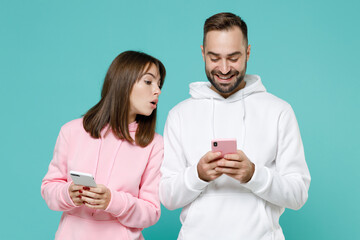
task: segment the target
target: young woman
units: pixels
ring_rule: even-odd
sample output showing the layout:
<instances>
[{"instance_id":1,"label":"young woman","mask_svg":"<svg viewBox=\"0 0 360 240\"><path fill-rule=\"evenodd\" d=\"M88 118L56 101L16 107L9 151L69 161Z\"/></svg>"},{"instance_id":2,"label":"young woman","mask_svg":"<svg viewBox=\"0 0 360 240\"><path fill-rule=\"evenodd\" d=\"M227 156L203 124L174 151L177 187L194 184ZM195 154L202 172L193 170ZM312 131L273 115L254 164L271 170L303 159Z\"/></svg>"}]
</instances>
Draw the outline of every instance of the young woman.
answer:
<instances>
[{"instance_id":1,"label":"young woman","mask_svg":"<svg viewBox=\"0 0 360 240\"><path fill-rule=\"evenodd\" d=\"M160 178L159 171L163 156L163 141L161 136L155 133L156 113L156 108L166 72L162 62L144 53L131 51L122 53L114 59L106 75L101 94L101 100L85 114L83 118L74 120L66 124L62 127L56 143L54 154L47 173L42 182L41 191L42 195L50 209L63 212L59 227L54 239L78 240L105 239L143 239L141 230L156 223L160 216L160 205L158 195L158 186ZM76 185L71 181L70 170L88 173L94 176L97 186L91 187Z\"/></svg>"}]
</instances>

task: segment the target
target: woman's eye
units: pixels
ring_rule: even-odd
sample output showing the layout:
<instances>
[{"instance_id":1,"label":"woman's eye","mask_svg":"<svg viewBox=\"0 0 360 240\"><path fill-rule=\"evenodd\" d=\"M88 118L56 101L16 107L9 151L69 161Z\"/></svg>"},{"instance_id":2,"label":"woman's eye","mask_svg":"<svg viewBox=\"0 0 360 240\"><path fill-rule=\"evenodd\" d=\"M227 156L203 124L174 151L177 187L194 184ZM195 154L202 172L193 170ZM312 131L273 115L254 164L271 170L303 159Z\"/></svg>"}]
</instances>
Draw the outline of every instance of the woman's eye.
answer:
<instances>
[{"instance_id":1,"label":"woman's eye","mask_svg":"<svg viewBox=\"0 0 360 240\"><path fill-rule=\"evenodd\" d=\"M147 85L151 85L152 82L148 80L144 80L144 81Z\"/></svg>"}]
</instances>

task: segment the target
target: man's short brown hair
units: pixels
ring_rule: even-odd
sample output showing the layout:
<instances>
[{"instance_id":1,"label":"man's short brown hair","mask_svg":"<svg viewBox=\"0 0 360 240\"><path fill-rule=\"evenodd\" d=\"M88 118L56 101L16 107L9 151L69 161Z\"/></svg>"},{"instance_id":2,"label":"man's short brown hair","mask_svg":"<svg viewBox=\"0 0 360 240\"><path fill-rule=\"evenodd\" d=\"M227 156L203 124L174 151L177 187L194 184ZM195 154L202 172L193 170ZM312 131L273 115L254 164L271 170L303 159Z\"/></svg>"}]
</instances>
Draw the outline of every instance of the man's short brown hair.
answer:
<instances>
[{"instance_id":1,"label":"man's short brown hair","mask_svg":"<svg viewBox=\"0 0 360 240\"><path fill-rule=\"evenodd\" d=\"M238 16L232 13L225 12L223 13L219 13L212 16L208 18L205 22L204 27L203 46L205 47L205 42L206 34L210 31L215 31L213 30L219 31L228 30L235 26L239 27L243 34L245 41L247 47L247 43L248 45L247 27L246 23Z\"/></svg>"}]
</instances>

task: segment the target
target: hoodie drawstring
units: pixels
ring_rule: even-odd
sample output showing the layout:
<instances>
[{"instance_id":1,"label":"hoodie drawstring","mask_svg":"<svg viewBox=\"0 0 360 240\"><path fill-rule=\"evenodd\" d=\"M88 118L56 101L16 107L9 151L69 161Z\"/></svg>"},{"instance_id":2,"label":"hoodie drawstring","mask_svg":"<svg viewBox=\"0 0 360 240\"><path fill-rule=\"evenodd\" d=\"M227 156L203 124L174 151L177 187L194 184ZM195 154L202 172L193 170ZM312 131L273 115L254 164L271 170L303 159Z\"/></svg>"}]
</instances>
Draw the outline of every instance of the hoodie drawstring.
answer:
<instances>
[{"instance_id":1,"label":"hoodie drawstring","mask_svg":"<svg viewBox=\"0 0 360 240\"><path fill-rule=\"evenodd\" d=\"M112 160L111 167L110 167L108 172L106 176L107 176L107 178L106 182L103 183L107 186L109 182L111 174L112 171L114 166L115 160L121 145L123 141L124 140L119 140L119 142L114 154L115 155L111 158ZM105 136L101 136L100 141L98 153L94 175L95 179L97 175L98 166L100 157L100 154L103 142L103 137Z\"/></svg>"},{"instance_id":2,"label":"hoodie drawstring","mask_svg":"<svg viewBox=\"0 0 360 240\"><path fill-rule=\"evenodd\" d=\"M211 105L212 111L212 124L211 122L212 126L212 139L215 139L215 113L214 106L215 108L214 103L214 99L215 98L211 97L211 103L212 107Z\"/></svg>"},{"instance_id":3,"label":"hoodie drawstring","mask_svg":"<svg viewBox=\"0 0 360 240\"><path fill-rule=\"evenodd\" d=\"M241 98L243 110L242 121L242 137L241 150L244 151L245 144L246 130L245 122L246 112L245 103L244 92L242 89L242 98Z\"/></svg>"},{"instance_id":4,"label":"hoodie drawstring","mask_svg":"<svg viewBox=\"0 0 360 240\"><path fill-rule=\"evenodd\" d=\"M121 145L122 144L124 140L119 140L119 142L117 148L113 157L112 156L112 161L111 168L110 168L107 176L108 176L106 183L106 186L108 186L111 174L114 166L115 160Z\"/></svg>"},{"instance_id":5,"label":"hoodie drawstring","mask_svg":"<svg viewBox=\"0 0 360 240\"><path fill-rule=\"evenodd\" d=\"M95 179L96 182L97 171L99 162L100 154L103 142L103 136L100 137L100 142L98 150L97 158L96 159L96 163L93 175Z\"/></svg>"},{"instance_id":6,"label":"hoodie drawstring","mask_svg":"<svg viewBox=\"0 0 360 240\"><path fill-rule=\"evenodd\" d=\"M243 109L241 119L241 134L242 138L239 147L240 145L240 150L244 150L245 145L246 133L246 128L245 124L246 112L244 95L244 91L242 89L241 92L241 97L240 101L242 102L242 107ZM211 106L212 112L211 117L212 135L212 139L215 139L215 104L214 100L215 101L213 97L210 97L211 101Z\"/></svg>"}]
</instances>

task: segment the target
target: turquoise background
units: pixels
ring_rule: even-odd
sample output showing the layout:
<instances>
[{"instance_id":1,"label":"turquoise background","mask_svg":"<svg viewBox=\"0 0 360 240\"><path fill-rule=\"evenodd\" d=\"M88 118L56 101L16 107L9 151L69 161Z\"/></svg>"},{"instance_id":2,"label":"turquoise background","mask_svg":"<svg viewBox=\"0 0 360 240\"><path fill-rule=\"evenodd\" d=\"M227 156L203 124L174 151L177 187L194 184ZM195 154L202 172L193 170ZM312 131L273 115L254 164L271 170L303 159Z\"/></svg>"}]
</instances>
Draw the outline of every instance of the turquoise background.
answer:
<instances>
[{"instance_id":1,"label":"turquoise background","mask_svg":"<svg viewBox=\"0 0 360 240\"><path fill-rule=\"evenodd\" d=\"M359 1L246 1L232 0L212 1L208 0L186 1L68 1L34 0L30 1L0 0L0 89L1 129L0 148L1 170L1 210L0 239L52 239L57 229L61 213L49 210L40 194L41 181L47 170L59 130L64 123L79 117L98 101L104 76L111 62L120 52L131 49L143 51L163 60L168 73L159 104L158 132L162 133L168 111L180 101L188 97L188 83L195 81L206 81L200 47L202 40L202 29L205 19L213 14L224 11L231 11L245 19L249 28L249 39L252 49L247 72L260 75L267 90L289 102L295 110L301 130L307 161L312 177L308 201L300 211L286 210L280 219L286 239L357 239L360 235L360 205L359 170L360 166L359 127L359 53L360 33L358 12L360 8ZM161 219L156 225L142 231L147 239L176 239L180 226L179 211L169 211L163 208Z\"/></svg>"}]
</instances>

